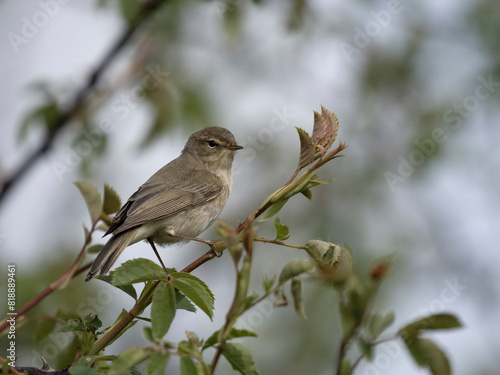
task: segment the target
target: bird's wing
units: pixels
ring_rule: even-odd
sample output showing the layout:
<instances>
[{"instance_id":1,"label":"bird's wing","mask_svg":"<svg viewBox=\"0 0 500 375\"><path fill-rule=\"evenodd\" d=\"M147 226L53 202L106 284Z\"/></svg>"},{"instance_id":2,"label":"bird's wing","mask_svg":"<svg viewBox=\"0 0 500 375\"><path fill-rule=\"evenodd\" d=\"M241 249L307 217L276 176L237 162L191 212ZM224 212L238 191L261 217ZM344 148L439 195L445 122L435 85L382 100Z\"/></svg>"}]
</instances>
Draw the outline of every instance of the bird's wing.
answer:
<instances>
[{"instance_id":1,"label":"bird's wing","mask_svg":"<svg viewBox=\"0 0 500 375\"><path fill-rule=\"evenodd\" d=\"M218 196L222 189L222 182L218 177L204 170L189 170L174 168L169 164L154 175L132 195L124 206L117 212L106 234L112 233L117 234L142 224L152 221L161 219L179 212L187 208L201 204Z\"/></svg>"}]
</instances>

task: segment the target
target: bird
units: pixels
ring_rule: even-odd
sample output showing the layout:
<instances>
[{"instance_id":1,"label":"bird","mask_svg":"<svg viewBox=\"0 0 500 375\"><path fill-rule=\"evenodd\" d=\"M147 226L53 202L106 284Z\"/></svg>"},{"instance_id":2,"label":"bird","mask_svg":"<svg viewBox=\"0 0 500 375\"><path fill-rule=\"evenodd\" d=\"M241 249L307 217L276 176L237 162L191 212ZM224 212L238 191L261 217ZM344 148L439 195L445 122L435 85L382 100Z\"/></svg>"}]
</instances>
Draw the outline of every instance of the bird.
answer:
<instances>
[{"instance_id":1,"label":"bird","mask_svg":"<svg viewBox=\"0 0 500 375\"><path fill-rule=\"evenodd\" d=\"M211 241L199 239L198 235L206 230L218 217L225 205L230 193L232 184L232 175L231 170L235 152L243 147L238 145L233 134L227 129L215 126L203 129L192 134L188 139L180 155L153 174L128 200L114 216L109 227L103 236L112 235L95 258L84 281L90 281L96 274L105 275L111 268L125 248L144 239L149 242L163 267L165 267L156 249L155 244L163 246L193 240L208 244L217 255L219 255Z\"/></svg>"}]
</instances>

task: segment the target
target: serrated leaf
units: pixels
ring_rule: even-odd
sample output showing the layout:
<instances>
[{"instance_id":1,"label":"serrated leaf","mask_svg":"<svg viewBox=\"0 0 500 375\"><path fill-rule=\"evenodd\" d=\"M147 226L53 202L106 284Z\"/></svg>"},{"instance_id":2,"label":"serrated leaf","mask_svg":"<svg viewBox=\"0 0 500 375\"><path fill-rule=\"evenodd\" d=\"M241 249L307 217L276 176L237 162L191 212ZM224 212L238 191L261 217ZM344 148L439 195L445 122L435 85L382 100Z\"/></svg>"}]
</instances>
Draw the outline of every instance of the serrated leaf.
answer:
<instances>
[{"instance_id":1,"label":"serrated leaf","mask_svg":"<svg viewBox=\"0 0 500 375\"><path fill-rule=\"evenodd\" d=\"M315 145L312 139L306 131L300 128L296 127L299 135L300 143L300 153L298 165L298 170L302 169L313 162L315 158L315 149L316 151Z\"/></svg>"},{"instance_id":2,"label":"serrated leaf","mask_svg":"<svg viewBox=\"0 0 500 375\"><path fill-rule=\"evenodd\" d=\"M131 348L124 351L113 361L107 374L108 375L121 375L128 374L130 369L136 366L140 363L147 359L151 354L151 352L145 349L139 348Z\"/></svg>"},{"instance_id":3,"label":"serrated leaf","mask_svg":"<svg viewBox=\"0 0 500 375\"><path fill-rule=\"evenodd\" d=\"M222 354L228 361L231 365L234 370L244 375L258 375L255 366L250 350L244 346L240 344L236 343L227 343Z\"/></svg>"},{"instance_id":4,"label":"serrated leaf","mask_svg":"<svg viewBox=\"0 0 500 375\"><path fill-rule=\"evenodd\" d=\"M176 307L177 309L181 309L192 312L196 312L196 307L191 303L187 297L177 290L175 290L176 302Z\"/></svg>"},{"instance_id":5,"label":"serrated leaf","mask_svg":"<svg viewBox=\"0 0 500 375\"><path fill-rule=\"evenodd\" d=\"M295 311L296 311L297 315L303 318L303 319L307 319L304 308L302 300L302 282L300 278L293 278L291 284L291 293L293 298Z\"/></svg>"},{"instance_id":6,"label":"serrated leaf","mask_svg":"<svg viewBox=\"0 0 500 375\"><path fill-rule=\"evenodd\" d=\"M193 360L189 357L181 357L180 360L180 375L198 375L198 373L195 365Z\"/></svg>"},{"instance_id":7,"label":"serrated leaf","mask_svg":"<svg viewBox=\"0 0 500 375\"><path fill-rule=\"evenodd\" d=\"M293 259L286 263L283 267L280 274L279 279L279 284L281 285L292 278L298 276L303 273L307 272L313 268L313 265L306 259Z\"/></svg>"},{"instance_id":8,"label":"serrated leaf","mask_svg":"<svg viewBox=\"0 0 500 375\"><path fill-rule=\"evenodd\" d=\"M285 225L280 223L280 220L281 219L277 218L274 220L274 224L277 232L275 240L282 241L287 240L290 236L289 227Z\"/></svg>"},{"instance_id":9,"label":"serrated leaf","mask_svg":"<svg viewBox=\"0 0 500 375\"><path fill-rule=\"evenodd\" d=\"M101 197L96 187L84 181L75 181L74 184L79 190L83 197L85 201L91 218L91 222L94 223L100 218L102 209L102 202Z\"/></svg>"},{"instance_id":10,"label":"serrated leaf","mask_svg":"<svg viewBox=\"0 0 500 375\"><path fill-rule=\"evenodd\" d=\"M107 184L104 184L104 197L103 210L107 215L117 212L121 207L121 201L118 195L114 189Z\"/></svg>"},{"instance_id":11,"label":"serrated leaf","mask_svg":"<svg viewBox=\"0 0 500 375\"><path fill-rule=\"evenodd\" d=\"M261 218L256 221L258 222L263 222L268 220L278 213L286 203L289 199L283 199L274 203L269 207Z\"/></svg>"},{"instance_id":12,"label":"serrated leaf","mask_svg":"<svg viewBox=\"0 0 500 375\"><path fill-rule=\"evenodd\" d=\"M214 297L208 286L203 281L191 274L183 272L172 272L171 275L172 279L171 284L193 302L197 306L208 315L211 320L213 319Z\"/></svg>"},{"instance_id":13,"label":"serrated leaf","mask_svg":"<svg viewBox=\"0 0 500 375\"><path fill-rule=\"evenodd\" d=\"M151 355L151 356L150 360L146 367L146 375L162 375L164 374L166 365L169 357L169 353L156 352Z\"/></svg>"},{"instance_id":14,"label":"serrated leaf","mask_svg":"<svg viewBox=\"0 0 500 375\"><path fill-rule=\"evenodd\" d=\"M158 343L165 336L175 316L176 308L174 287L172 285L161 282L153 292L151 312L151 321L153 337Z\"/></svg>"},{"instance_id":15,"label":"serrated leaf","mask_svg":"<svg viewBox=\"0 0 500 375\"><path fill-rule=\"evenodd\" d=\"M389 327L394 323L395 315L392 311L385 314L372 314L369 318L367 324L367 330L371 337L373 341L374 340L379 337L381 333L382 333Z\"/></svg>"},{"instance_id":16,"label":"serrated leaf","mask_svg":"<svg viewBox=\"0 0 500 375\"><path fill-rule=\"evenodd\" d=\"M161 280L165 280L167 276L164 269L151 260L142 258L135 258L124 263L114 271L111 273L112 281L112 285L117 286L149 281Z\"/></svg>"},{"instance_id":17,"label":"serrated leaf","mask_svg":"<svg viewBox=\"0 0 500 375\"><path fill-rule=\"evenodd\" d=\"M97 244L93 245L88 248L87 249L87 253L90 254L94 254L99 252L104 246L103 244Z\"/></svg>"},{"instance_id":18,"label":"serrated leaf","mask_svg":"<svg viewBox=\"0 0 500 375\"><path fill-rule=\"evenodd\" d=\"M119 285L117 286L112 284L113 279L111 275L104 275L96 277L96 279L101 280L123 291L130 296L136 300L137 300L137 293L133 285Z\"/></svg>"},{"instance_id":19,"label":"serrated leaf","mask_svg":"<svg viewBox=\"0 0 500 375\"><path fill-rule=\"evenodd\" d=\"M322 155L329 149L335 140L337 136L339 126L339 122L337 116L333 113L327 110L325 107L321 106L321 114L315 111L314 112L314 123L313 132L311 137L314 144L319 146L319 150Z\"/></svg>"},{"instance_id":20,"label":"serrated leaf","mask_svg":"<svg viewBox=\"0 0 500 375\"><path fill-rule=\"evenodd\" d=\"M244 337L257 337L257 334L251 331L244 329L239 329L233 328L229 334L227 338L227 340ZM218 343L220 330L218 330L213 333L205 342L203 346L203 350L214 345Z\"/></svg>"},{"instance_id":21,"label":"serrated leaf","mask_svg":"<svg viewBox=\"0 0 500 375\"><path fill-rule=\"evenodd\" d=\"M427 330L450 329L463 327L461 323L454 315L450 314L443 313L441 314L435 314L418 320L406 326L401 330L408 330L414 332L414 331Z\"/></svg>"}]
</instances>

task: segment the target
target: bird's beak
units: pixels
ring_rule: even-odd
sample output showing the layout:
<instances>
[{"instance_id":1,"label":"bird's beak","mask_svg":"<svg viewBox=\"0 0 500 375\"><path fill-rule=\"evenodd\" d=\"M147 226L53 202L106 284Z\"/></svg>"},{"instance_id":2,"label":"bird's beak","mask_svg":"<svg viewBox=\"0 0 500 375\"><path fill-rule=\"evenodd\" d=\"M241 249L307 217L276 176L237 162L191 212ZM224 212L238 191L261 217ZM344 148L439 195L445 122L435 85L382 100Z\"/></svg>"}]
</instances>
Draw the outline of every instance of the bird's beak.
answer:
<instances>
[{"instance_id":1,"label":"bird's beak","mask_svg":"<svg viewBox=\"0 0 500 375\"><path fill-rule=\"evenodd\" d=\"M232 151L234 151L238 150L243 149L243 146L237 145L229 145L227 146L226 147L226 148Z\"/></svg>"}]
</instances>

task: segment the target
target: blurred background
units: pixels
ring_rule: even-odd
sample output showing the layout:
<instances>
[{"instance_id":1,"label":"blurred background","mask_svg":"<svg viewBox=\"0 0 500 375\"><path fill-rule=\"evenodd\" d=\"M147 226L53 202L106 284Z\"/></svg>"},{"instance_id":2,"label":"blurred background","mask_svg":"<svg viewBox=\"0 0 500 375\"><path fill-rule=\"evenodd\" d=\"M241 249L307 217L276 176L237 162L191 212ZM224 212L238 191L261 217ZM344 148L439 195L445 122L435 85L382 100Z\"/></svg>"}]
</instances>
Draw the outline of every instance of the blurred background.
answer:
<instances>
[{"instance_id":1,"label":"blurred background","mask_svg":"<svg viewBox=\"0 0 500 375\"><path fill-rule=\"evenodd\" d=\"M431 335L449 357L455 374L495 374L500 353L499 300L499 186L500 44L500 3L484 0L441 1L338 1L316 0L272 0L168 1L137 33L108 68L86 107L57 137L54 146L12 190L0 208L0 297L5 301L7 264L17 264L17 307L21 306L66 270L83 244L82 224L90 225L85 205L72 181L83 179L96 185L111 184L124 200L155 171L179 154L190 132L215 124L230 129L244 148L235 158L233 192L221 217L235 226L290 177L297 163L299 143L294 125L312 132L313 112L323 105L340 117L340 139L349 145L344 158L337 159L320 171L320 179L336 178L334 184L316 187L312 202L297 195L278 216L293 231L289 242L303 244L313 238L351 247L357 271L362 275L377 257L395 253L394 266L381 291L375 310L396 312L396 323L390 332L421 316L442 311L457 313L465 328ZM2 181L39 145L46 131L43 121L67 106L139 8L134 0L88 2L41 0L40 2L0 1L0 72L2 79L0 107L0 173ZM332 374L340 337L337 299L328 289L305 282L306 321L298 317L291 307L273 310L268 303L244 317L240 325L255 330L260 337L243 341L252 350L259 373ZM48 297L29 316L54 313L59 309L98 313L107 327L123 308L129 309L134 301L97 280L85 284L81 275L66 288ZM183 339L188 328L204 339L221 326L233 294L234 270L228 255L199 267L194 273L208 284L217 298L214 322L203 315L181 311L166 338L175 342ZM36 319L18 328L18 365L37 366L41 354L55 367L64 362L62 349L71 342L69 334L53 334L37 342ZM372 363L362 362L356 374L423 374L399 341L379 346ZM297 250L257 244L253 288L260 292L262 275L274 275L290 258L306 256ZM182 268L207 250L201 243L163 249L164 258L169 266ZM146 346L139 323L108 350L113 355L130 346ZM127 250L119 261L140 257L154 258L147 244L137 244ZM260 224L260 234L273 236L272 222ZM229 365L221 361L218 374L233 373ZM168 366L175 374L178 362L174 357ZM216 238L211 228L202 237Z\"/></svg>"}]
</instances>

